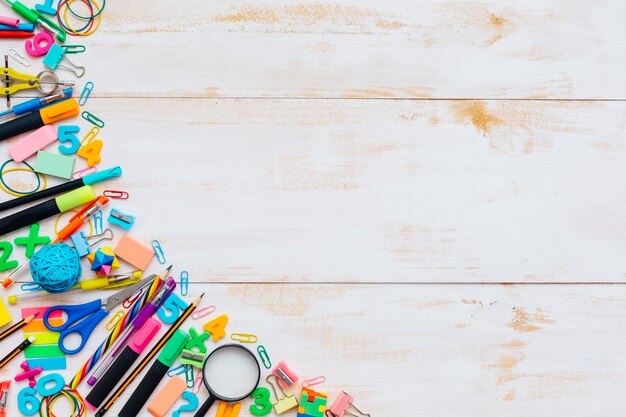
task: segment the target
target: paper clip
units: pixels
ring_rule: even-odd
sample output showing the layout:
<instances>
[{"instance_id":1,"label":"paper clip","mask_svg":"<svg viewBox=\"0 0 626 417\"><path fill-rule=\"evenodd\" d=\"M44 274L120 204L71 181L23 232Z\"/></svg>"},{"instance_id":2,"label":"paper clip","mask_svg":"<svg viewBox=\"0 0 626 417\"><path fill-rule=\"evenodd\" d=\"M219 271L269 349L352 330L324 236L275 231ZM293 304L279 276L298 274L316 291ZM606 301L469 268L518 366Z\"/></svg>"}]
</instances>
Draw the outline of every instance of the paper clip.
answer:
<instances>
[{"instance_id":1,"label":"paper clip","mask_svg":"<svg viewBox=\"0 0 626 417\"><path fill-rule=\"evenodd\" d=\"M188 292L189 282L189 275L187 271L183 270L180 275L180 283L179 281L180 287L180 292L182 296L187 296Z\"/></svg>"},{"instance_id":2,"label":"paper clip","mask_svg":"<svg viewBox=\"0 0 626 417\"><path fill-rule=\"evenodd\" d=\"M214 305L211 305L195 311L192 315L192 319L196 320L204 317L212 313L217 309Z\"/></svg>"},{"instance_id":3,"label":"paper clip","mask_svg":"<svg viewBox=\"0 0 626 417\"><path fill-rule=\"evenodd\" d=\"M123 307L125 308L129 308L139 297L142 293L143 292L143 288L140 288L139 290L129 297L123 302Z\"/></svg>"},{"instance_id":4,"label":"paper clip","mask_svg":"<svg viewBox=\"0 0 626 417\"><path fill-rule=\"evenodd\" d=\"M83 45L62 45L61 48L63 48L65 54L72 54L81 53L86 51L86 47Z\"/></svg>"},{"instance_id":5,"label":"paper clip","mask_svg":"<svg viewBox=\"0 0 626 417\"><path fill-rule=\"evenodd\" d=\"M194 382L194 386L192 390L193 393L196 394L199 392L202 386L203 375L202 372L198 372L195 378Z\"/></svg>"},{"instance_id":6,"label":"paper clip","mask_svg":"<svg viewBox=\"0 0 626 417\"><path fill-rule=\"evenodd\" d=\"M304 388L309 388L322 383L326 381L326 377L324 376L318 376L302 381L301 386Z\"/></svg>"},{"instance_id":7,"label":"paper clip","mask_svg":"<svg viewBox=\"0 0 626 417\"><path fill-rule=\"evenodd\" d=\"M176 376L174 375L179 375L186 372L186 365L181 365L169 370L166 374L170 377Z\"/></svg>"},{"instance_id":8,"label":"paper clip","mask_svg":"<svg viewBox=\"0 0 626 417\"><path fill-rule=\"evenodd\" d=\"M111 190L104 190L103 195L106 197L116 199L128 199L129 197L129 193L125 191Z\"/></svg>"},{"instance_id":9,"label":"paper clip","mask_svg":"<svg viewBox=\"0 0 626 417\"><path fill-rule=\"evenodd\" d=\"M99 210L93 215L94 227L96 236L97 235L99 235L103 233L103 219L102 212L103 211Z\"/></svg>"},{"instance_id":10,"label":"paper clip","mask_svg":"<svg viewBox=\"0 0 626 417\"><path fill-rule=\"evenodd\" d=\"M109 321L106 326L106 330L113 330L113 329L125 315L125 311L124 310L120 310L115 313L115 314Z\"/></svg>"},{"instance_id":11,"label":"paper clip","mask_svg":"<svg viewBox=\"0 0 626 417\"><path fill-rule=\"evenodd\" d=\"M260 344L257 348L257 351L261 360L263 364L266 369L270 369L272 365L268 354L264 346Z\"/></svg>"},{"instance_id":12,"label":"paper clip","mask_svg":"<svg viewBox=\"0 0 626 417\"><path fill-rule=\"evenodd\" d=\"M22 291L34 291L41 290L41 286L39 284L32 282L28 283L25 283L20 286L20 287Z\"/></svg>"},{"instance_id":13,"label":"paper clip","mask_svg":"<svg viewBox=\"0 0 626 417\"><path fill-rule=\"evenodd\" d=\"M86 103L94 87L94 86L93 82L89 81L85 84L85 85L82 91L79 99L78 102L80 106L84 106Z\"/></svg>"},{"instance_id":14,"label":"paper clip","mask_svg":"<svg viewBox=\"0 0 626 417\"><path fill-rule=\"evenodd\" d=\"M187 387L189 388L193 388L194 386L195 379L194 378L194 371L193 366L189 365L185 365L186 368L185 373L185 378L187 383Z\"/></svg>"},{"instance_id":15,"label":"paper clip","mask_svg":"<svg viewBox=\"0 0 626 417\"><path fill-rule=\"evenodd\" d=\"M93 114L87 111L83 111L81 115L83 119L84 119L96 126L102 129L105 125L104 121L103 121L99 118Z\"/></svg>"},{"instance_id":16,"label":"paper clip","mask_svg":"<svg viewBox=\"0 0 626 417\"><path fill-rule=\"evenodd\" d=\"M83 177L92 173L97 172L97 168L95 167L87 167L80 170L74 172L72 178L75 179L79 179Z\"/></svg>"},{"instance_id":17,"label":"paper clip","mask_svg":"<svg viewBox=\"0 0 626 417\"><path fill-rule=\"evenodd\" d=\"M257 336L253 334L237 333L232 333L231 335L231 339L243 343L255 343L259 340Z\"/></svg>"},{"instance_id":18,"label":"paper clip","mask_svg":"<svg viewBox=\"0 0 626 417\"><path fill-rule=\"evenodd\" d=\"M159 263L164 264L166 263L166 259L164 253L160 244L158 240L154 240L150 243L156 256L159 262Z\"/></svg>"},{"instance_id":19,"label":"paper clip","mask_svg":"<svg viewBox=\"0 0 626 417\"><path fill-rule=\"evenodd\" d=\"M100 130L100 128L96 126L94 126L86 133L81 142L81 146L82 145L86 142L86 143L90 143L92 140L96 138Z\"/></svg>"},{"instance_id":20,"label":"paper clip","mask_svg":"<svg viewBox=\"0 0 626 417\"><path fill-rule=\"evenodd\" d=\"M19 52L12 48L11 50L10 48L8 55L20 64L25 66L28 67L31 65L31 62L25 57L19 53Z\"/></svg>"}]
</instances>

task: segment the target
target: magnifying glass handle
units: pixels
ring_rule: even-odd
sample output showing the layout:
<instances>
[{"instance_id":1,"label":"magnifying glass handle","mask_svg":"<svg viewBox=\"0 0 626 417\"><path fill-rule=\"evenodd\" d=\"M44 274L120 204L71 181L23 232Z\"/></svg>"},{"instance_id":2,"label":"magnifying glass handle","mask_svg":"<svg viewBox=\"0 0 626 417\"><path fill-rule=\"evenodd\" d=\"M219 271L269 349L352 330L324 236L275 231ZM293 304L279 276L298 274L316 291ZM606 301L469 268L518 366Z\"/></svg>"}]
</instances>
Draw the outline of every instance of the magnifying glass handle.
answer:
<instances>
[{"instance_id":1,"label":"magnifying glass handle","mask_svg":"<svg viewBox=\"0 0 626 417\"><path fill-rule=\"evenodd\" d=\"M204 417L208 411L215 401L215 399L211 394L208 398L202 405L198 410L194 416L195 417Z\"/></svg>"}]
</instances>

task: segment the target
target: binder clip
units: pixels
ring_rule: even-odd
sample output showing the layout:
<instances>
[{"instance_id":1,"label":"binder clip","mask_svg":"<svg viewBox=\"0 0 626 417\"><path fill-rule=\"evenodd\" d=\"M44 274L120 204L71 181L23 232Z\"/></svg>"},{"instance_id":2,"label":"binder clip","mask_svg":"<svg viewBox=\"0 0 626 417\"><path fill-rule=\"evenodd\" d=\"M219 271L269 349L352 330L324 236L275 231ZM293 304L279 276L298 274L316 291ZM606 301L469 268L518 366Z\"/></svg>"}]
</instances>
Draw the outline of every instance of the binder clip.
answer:
<instances>
[{"instance_id":1,"label":"binder clip","mask_svg":"<svg viewBox=\"0 0 626 417\"><path fill-rule=\"evenodd\" d=\"M70 236L70 238L79 257L82 257L91 253L91 247L97 244L102 241L107 240L111 240L113 237L113 233L111 229L105 229L102 233L89 237L85 237L84 232L77 232ZM98 239L92 243L88 242L91 241L89 240L100 237L100 239Z\"/></svg>"},{"instance_id":2,"label":"binder clip","mask_svg":"<svg viewBox=\"0 0 626 417\"><path fill-rule=\"evenodd\" d=\"M301 391L301 397L297 412L297 417L325 417L326 406L327 402L327 397L326 393L317 392L308 388L303 388Z\"/></svg>"},{"instance_id":3,"label":"binder clip","mask_svg":"<svg viewBox=\"0 0 626 417\"><path fill-rule=\"evenodd\" d=\"M272 374L275 375L278 382L282 388L288 388L292 386L298 379L298 377L293 371L289 369L287 365L284 361L280 361L274 369L272 370Z\"/></svg>"},{"instance_id":4,"label":"binder clip","mask_svg":"<svg viewBox=\"0 0 626 417\"><path fill-rule=\"evenodd\" d=\"M184 365L190 365L200 369L202 368L206 357L206 353L199 353L191 350L183 349L181 354L180 363Z\"/></svg>"},{"instance_id":5,"label":"binder clip","mask_svg":"<svg viewBox=\"0 0 626 417\"><path fill-rule=\"evenodd\" d=\"M271 386L273 392L276 399L276 402L271 402L277 414L281 414L286 412L298 406L298 403L293 393L287 394L285 393L279 384L277 384L278 388L282 395L280 398L275 384L271 380L273 376L275 381L280 381L275 375L268 375L266 378L267 383Z\"/></svg>"},{"instance_id":6,"label":"binder clip","mask_svg":"<svg viewBox=\"0 0 626 417\"><path fill-rule=\"evenodd\" d=\"M135 221L135 217L121 212L116 209L112 209L107 220L109 223L117 225L127 230L131 229Z\"/></svg>"},{"instance_id":7,"label":"binder clip","mask_svg":"<svg viewBox=\"0 0 626 417\"><path fill-rule=\"evenodd\" d=\"M65 55L67 53L64 48L56 44L52 44L45 57L43 61L44 65L53 70L55 70L59 67L67 70L72 72L79 78L83 76L85 72L85 67L78 66L71 62ZM62 65L61 62L63 59L68 65Z\"/></svg>"},{"instance_id":8,"label":"binder clip","mask_svg":"<svg viewBox=\"0 0 626 417\"><path fill-rule=\"evenodd\" d=\"M370 414L363 413L357 408L353 404L353 398L344 391L341 391L339 395L325 413L327 417L342 417L346 415L354 417L370 417Z\"/></svg>"}]
</instances>

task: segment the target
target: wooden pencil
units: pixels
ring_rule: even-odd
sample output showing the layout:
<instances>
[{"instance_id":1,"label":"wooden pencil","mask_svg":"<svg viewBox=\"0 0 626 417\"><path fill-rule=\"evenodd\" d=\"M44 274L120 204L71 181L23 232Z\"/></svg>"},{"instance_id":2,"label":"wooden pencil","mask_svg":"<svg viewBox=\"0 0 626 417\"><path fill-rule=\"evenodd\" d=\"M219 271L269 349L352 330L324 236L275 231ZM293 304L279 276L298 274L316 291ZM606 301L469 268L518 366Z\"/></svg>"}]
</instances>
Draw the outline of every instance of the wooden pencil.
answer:
<instances>
[{"instance_id":1,"label":"wooden pencil","mask_svg":"<svg viewBox=\"0 0 626 417\"><path fill-rule=\"evenodd\" d=\"M40 313L38 312L33 315L29 316L17 323L12 326L0 334L0 341L7 337L28 324Z\"/></svg>"},{"instance_id":2,"label":"wooden pencil","mask_svg":"<svg viewBox=\"0 0 626 417\"><path fill-rule=\"evenodd\" d=\"M17 347L1 360L0 361L0 368L1 368L9 362L16 356L21 352L27 348L29 346L35 341L35 337L34 336L30 336L29 338L20 343Z\"/></svg>"}]
</instances>

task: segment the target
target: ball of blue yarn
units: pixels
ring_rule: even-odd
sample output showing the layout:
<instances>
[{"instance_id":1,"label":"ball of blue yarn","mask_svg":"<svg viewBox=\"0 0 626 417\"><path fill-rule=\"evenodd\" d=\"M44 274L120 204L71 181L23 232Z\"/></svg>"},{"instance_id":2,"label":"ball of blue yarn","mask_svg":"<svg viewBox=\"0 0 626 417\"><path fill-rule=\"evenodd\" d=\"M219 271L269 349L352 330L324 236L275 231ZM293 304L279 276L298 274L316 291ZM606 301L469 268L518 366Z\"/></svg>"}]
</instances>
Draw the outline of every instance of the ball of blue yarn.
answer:
<instances>
[{"instance_id":1,"label":"ball of blue yarn","mask_svg":"<svg viewBox=\"0 0 626 417\"><path fill-rule=\"evenodd\" d=\"M57 243L48 245L39 250L31 257L30 262L31 274L35 283L39 284L45 291L52 293L58 293L66 291L73 287L80 279L82 271L79 257L76 251L68 245L63 243Z\"/></svg>"}]
</instances>

